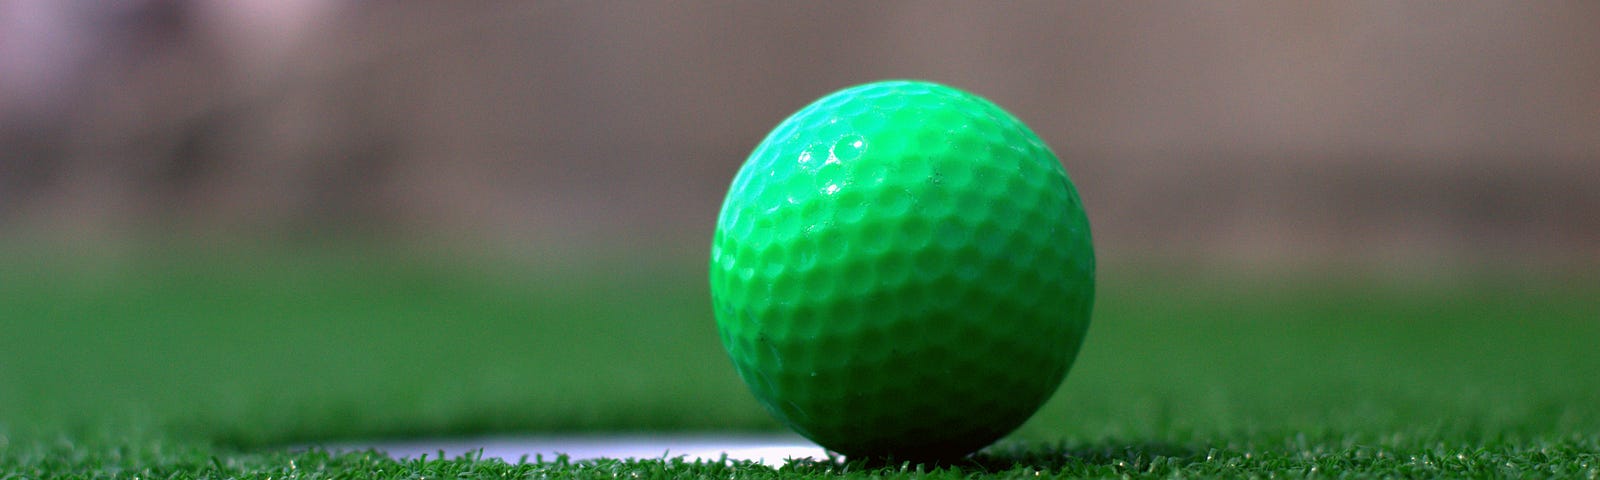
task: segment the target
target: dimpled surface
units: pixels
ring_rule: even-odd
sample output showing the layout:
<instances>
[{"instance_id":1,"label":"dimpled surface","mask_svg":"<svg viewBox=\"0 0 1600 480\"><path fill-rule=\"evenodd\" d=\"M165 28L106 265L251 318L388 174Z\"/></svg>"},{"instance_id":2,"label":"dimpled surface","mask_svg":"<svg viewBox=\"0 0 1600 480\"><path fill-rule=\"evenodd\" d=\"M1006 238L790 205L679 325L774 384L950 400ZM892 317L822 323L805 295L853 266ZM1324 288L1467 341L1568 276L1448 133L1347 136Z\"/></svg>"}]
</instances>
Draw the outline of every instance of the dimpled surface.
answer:
<instances>
[{"instance_id":1,"label":"dimpled surface","mask_svg":"<svg viewBox=\"0 0 1600 480\"><path fill-rule=\"evenodd\" d=\"M852 457L947 458L976 451L1018 427L1057 389L1077 353L1089 321L1094 286L1094 259L1087 220L1076 192L1054 154L1020 121L986 100L959 90L926 82L890 81L857 86L823 97L785 120L757 147L734 178L714 232L710 271L711 291L721 339L737 371L761 403L783 423L826 448Z\"/></svg>"}]
</instances>

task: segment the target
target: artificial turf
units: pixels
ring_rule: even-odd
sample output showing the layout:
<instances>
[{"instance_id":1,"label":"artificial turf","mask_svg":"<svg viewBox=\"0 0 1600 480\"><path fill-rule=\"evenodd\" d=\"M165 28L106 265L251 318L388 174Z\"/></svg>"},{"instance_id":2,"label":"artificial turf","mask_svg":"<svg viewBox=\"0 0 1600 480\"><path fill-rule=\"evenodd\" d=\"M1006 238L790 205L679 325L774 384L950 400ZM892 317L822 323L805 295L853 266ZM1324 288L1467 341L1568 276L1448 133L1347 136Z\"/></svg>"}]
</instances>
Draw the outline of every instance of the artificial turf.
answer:
<instances>
[{"instance_id":1,"label":"artificial turf","mask_svg":"<svg viewBox=\"0 0 1600 480\"><path fill-rule=\"evenodd\" d=\"M105 251L67 246L5 246L0 253L0 478L100 477L175 478L229 477L286 478L579 477L599 478L822 477L859 475L1168 477L1177 476L1512 476L1597 478L1600 466L1600 274L1590 268L1532 269L1435 265L1396 274L1367 269L1307 268L1260 271L1170 262L1103 263L1096 315L1083 351L1065 386L1020 432L974 457L942 465L809 461L774 470L760 465L664 459L577 461L533 457L522 463L468 457L394 460L374 452L334 453L288 446L352 440L506 433L777 430L740 384L717 344L700 258L643 261L643 253L556 259L363 244L227 247L185 243Z\"/></svg>"}]
</instances>

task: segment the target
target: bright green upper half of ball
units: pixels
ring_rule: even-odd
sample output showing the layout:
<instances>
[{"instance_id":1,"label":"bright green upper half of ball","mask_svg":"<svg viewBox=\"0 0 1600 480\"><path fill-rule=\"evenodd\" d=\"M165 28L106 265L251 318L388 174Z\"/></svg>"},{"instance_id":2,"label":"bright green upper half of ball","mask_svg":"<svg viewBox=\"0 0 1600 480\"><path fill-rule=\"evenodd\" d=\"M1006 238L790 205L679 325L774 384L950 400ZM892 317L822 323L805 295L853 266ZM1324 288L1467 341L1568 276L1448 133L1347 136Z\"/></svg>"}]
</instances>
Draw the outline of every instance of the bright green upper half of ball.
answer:
<instances>
[{"instance_id":1,"label":"bright green upper half of ball","mask_svg":"<svg viewBox=\"0 0 1600 480\"><path fill-rule=\"evenodd\" d=\"M1000 221L1035 222L1031 228L1049 230L1065 243L1083 243L1070 246L1092 272L1094 257L1089 241L1089 226L1077 193L1056 156L1036 134L1014 116L981 97L940 84L902 80L871 83L844 89L815 101L782 122L758 146L735 177L720 214L718 229L728 229L743 241L764 242L772 236L787 237L824 224L853 223L868 215L880 217L914 213L904 228L932 228L915 220L965 215L974 220L985 215L984 209L970 204L992 193L1011 206L1034 206L1033 201L1056 201L1055 218L1007 218ZM1032 192L1044 192L1061 198L1021 198ZM786 209L785 215L767 215Z\"/></svg>"}]
</instances>

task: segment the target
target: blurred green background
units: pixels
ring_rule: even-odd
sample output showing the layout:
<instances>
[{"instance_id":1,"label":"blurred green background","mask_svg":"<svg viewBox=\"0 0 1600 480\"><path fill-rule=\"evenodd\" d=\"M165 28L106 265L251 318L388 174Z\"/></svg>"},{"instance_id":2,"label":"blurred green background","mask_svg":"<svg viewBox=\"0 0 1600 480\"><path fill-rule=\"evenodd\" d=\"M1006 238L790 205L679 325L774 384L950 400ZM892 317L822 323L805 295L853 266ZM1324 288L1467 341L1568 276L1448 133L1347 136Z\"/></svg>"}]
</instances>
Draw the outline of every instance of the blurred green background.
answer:
<instances>
[{"instance_id":1,"label":"blurred green background","mask_svg":"<svg viewBox=\"0 0 1600 480\"><path fill-rule=\"evenodd\" d=\"M1017 114L1053 146L1082 192L1101 257L1101 295L1085 350L1062 392L1019 434L1027 439L1180 443L1192 437L1247 441L1260 432L1342 433L1343 438L1559 438L1600 429L1600 354L1600 97L1600 6L1574 3L1033 3L598 3L462 4L453 2L152 0L99 3L9 0L0 3L0 366L0 448L8 431L168 437L246 448L340 439L531 432L776 429L734 376L716 341L704 275L710 230L727 181L765 131L816 96L884 77L930 79L979 93Z\"/></svg>"}]
</instances>

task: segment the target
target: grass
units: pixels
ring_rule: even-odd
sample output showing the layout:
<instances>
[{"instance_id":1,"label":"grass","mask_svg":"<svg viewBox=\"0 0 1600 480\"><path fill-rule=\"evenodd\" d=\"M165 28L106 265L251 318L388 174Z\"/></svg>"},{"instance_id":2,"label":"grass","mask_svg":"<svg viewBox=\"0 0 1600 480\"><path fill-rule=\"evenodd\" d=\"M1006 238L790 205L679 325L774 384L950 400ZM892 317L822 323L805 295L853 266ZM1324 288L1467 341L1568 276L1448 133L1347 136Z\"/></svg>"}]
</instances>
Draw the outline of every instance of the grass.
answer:
<instances>
[{"instance_id":1,"label":"grass","mask_svg":"<svg viewBox=\"0 0 1600 480\"><path fill-rule=\"evenodd\" d=\"M1096 314L1085 348L1063 389L1018 433L973 458L945 465L798 462L779 471L752 464L693 463L670 459L574 461L541 457L518 464L471 457L396 461L375 452L290 451L285 445L352 440L508 432L709 431L778 429L741 386L717 344L700 260L634 262L638 258L514 259L424 249L368 246L210 247L189 244L98 254L79 249L7 246L0 255L0 478L104 477L137 478L372 478L493 477L676 478L888 476L1255 476L1600 477L1600 276L1594 271L1457 268L1414 277L1335 269L1269 271L1105 265Z\"/></svg>"}]
</instances>

